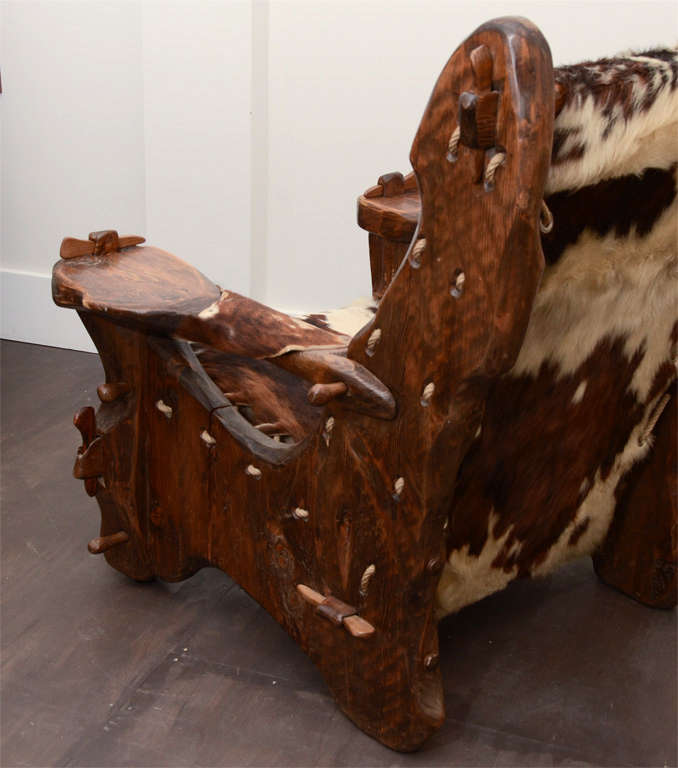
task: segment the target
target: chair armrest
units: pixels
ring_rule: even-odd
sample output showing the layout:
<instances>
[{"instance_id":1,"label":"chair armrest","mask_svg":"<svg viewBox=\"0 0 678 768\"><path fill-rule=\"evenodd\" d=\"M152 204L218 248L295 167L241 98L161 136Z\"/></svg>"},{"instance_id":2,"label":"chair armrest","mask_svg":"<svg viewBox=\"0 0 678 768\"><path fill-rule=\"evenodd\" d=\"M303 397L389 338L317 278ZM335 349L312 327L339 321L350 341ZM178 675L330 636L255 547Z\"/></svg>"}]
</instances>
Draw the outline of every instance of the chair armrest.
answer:
<instances>
[{"instance_id":1,"label":"chair armrest","mask_svg":"<svg viewBox=\"0 0 678 768\"><path fill-rule=\"evenodd\" d=\"M114 231L92 234L99 245L86 249L87 241L75 241L70 237L64 242L68 256L60 260L53 269L52 290L54 301L60 306L100 315L111 321L155 335L179 338L199 343L230 354L268 360L315 384L344 383L346 405L382 418L392 418L395 412L395 403L389 391L362 365L345 357L349 337L333 331L316 327L233 292L222 290L193 267L173 255L153 247L124 246ZM83 243L84 255L73 255L74 243Z\"/></svg>"},{"instance_id":2,"label":"chair armrest","mask_svg":"<svg viewBox=\"0 0 678 768\"><path fill-rule=\"evenodd\" d=\"M358 225L369 233L369 249L373 296L377 300L381 298L403 259L416 230L420 211L420 202L416 179L413 173L404 176L400 173L396 172L381 176L377 184L364 192L358 199L357 210Z\"/></svg>"}]
</instances>

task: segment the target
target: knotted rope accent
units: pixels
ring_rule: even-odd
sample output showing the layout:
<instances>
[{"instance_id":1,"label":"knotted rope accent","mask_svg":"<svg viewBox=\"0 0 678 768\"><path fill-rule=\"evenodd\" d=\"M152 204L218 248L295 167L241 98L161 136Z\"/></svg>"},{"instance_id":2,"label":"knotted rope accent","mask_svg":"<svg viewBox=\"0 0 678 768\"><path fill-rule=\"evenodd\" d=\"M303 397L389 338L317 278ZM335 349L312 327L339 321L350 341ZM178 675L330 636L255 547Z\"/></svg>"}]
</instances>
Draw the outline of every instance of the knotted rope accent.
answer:
<instances>
[{"instance_id":1,"label":"knotted rope accent","mask_svg":"<svg viewBox=\"0 0 678 768\"><path fill-rule=\"evenodd\" d=\"M419 268L421 265L421 257L426 247L426 239L421 237L415 244L412 248L409 259L411 265L415 268Z\"/></svg>"},{"instance_id":2,"label":"knotted rope accent","mask_svg":"<svg viewBox=\"0 0 678 768\"><path fill-rule=\"evenodd\" d=\"M368 589L369 582L376 570L375 564L370 564L364 571L361 578L360 583L360 594L362 597L366 597Z\"/></svg>"},{"instance_id":3,"label":"knotted rope accent","mask_svg":"<svg viewBox=\"0 0 678 768\"><path fill-rule=\"evenodd\" d=\"M492 187L494 183L494 177L497 169L504 161L506 157L506 153L498 152L490 159L485 169L484 176L485 185Z\"/></svg>"},{"instance_id":4,"label":"knotted rope accent","mask_svg":"<svg viewBox=\"0 0 678 768\"><path fill-rule=\"evenodd\" d=\"M448 144L448 152L447 159L451 162L455 160L460 139L460 128L458 125L450 137Z\"/></svg>"},{"instance_id":5,"label":"knotted rope accent","mask_svg":"<svg viewBox=\"0 0 678 768\"><path fill-rule=\"evenodd\" d=\"M382 334L381 329L376 328L370 335L367 342L366 349L367 354L371 356L374 354L376 347L380 340Z\"/></svg>"},{"instance_id":6,"label":"knotted rope accent","mask_svg":"<svg viewBox=\"0 0 678 768\"><path fill-rule=\"evenodd\" d=\"M432 381L426 384L423 390L420 401L422 406L428 406L429 403L434 393L435 389L435 385Z\"/></svg>"},{"instance_id":7,"label":"knotted rope accent","mask_svg":"<svg viewBox=\"0 0 678 768\"><path fill-rule=\"evenodd\" d=\"M203 430L200 435L200 438L210 447L216 444L216 440L211 434L206 431L208 430Z\"/></svg>"}]
</instances>

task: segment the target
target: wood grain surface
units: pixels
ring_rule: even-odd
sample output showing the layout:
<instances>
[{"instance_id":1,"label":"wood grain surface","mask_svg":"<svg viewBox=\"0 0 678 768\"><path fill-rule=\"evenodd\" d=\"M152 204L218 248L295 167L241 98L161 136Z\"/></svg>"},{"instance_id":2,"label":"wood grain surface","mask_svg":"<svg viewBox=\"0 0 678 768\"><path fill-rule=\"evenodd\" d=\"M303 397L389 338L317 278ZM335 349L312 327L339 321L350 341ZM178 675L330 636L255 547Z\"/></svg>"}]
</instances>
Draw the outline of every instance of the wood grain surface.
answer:
<instances>
[{"instance_id":1,"label":"wood grain surface","mask_svg":"<svg viewBox=\"0 0 678 768\"><path fill-rule=\"evenodd\" d=\"M552 139L553 77L549 48L536 27L521 19L501 19L482 26L455 52L437 81L410 154L422 200L421 218L412 249L425 240L419 259L404 261L388 288L372 323L350 340L297 321L236 294L221 290L183 262L150 247L61 260L54 272L54 300L78 310L100 353L109 386L95 418L102 459L79 472L82 477L99 468L97 496L102 512L102 538L124 532L130 537L103 552L108 564L136 579L182 580L209 564L226 571L290 633L317 665L340 707L359 727L393 749L416 750L444 721L434 594L445 555L443 528L460 462L480 422L489 383L511 367L520 348L543 265L538 220ZM314 384L327 385L318 407L323 415L298 443L282 444L246 420L203 369L183 338L241 358L263 359ZM497 96L496 126L482 125L451 162L447 145L459 124L461 93L486 93L488 78ZM506 156L491 182L484 180L487 166L499 151ZM324 597L315 607L299 592L299 584ZM397 179L381 179L386 193L405 184ZM354 635L343 622L356 615L362 620Z\"/></svg>"}]
</instances>

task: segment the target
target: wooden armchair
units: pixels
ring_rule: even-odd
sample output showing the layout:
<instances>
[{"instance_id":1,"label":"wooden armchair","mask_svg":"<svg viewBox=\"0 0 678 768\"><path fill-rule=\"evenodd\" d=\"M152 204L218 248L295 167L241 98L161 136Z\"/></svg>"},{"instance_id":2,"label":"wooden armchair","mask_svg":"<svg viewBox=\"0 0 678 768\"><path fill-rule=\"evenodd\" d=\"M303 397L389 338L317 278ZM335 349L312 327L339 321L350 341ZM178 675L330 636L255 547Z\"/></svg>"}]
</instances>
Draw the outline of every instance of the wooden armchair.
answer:
<instances>
[{"instance_id":1,"label":"wooden armchair","mask_svg":"<svg viewBox=\"0 0 678 768\"><path fill-rule=\"evenodd\" d=\"M441 723L444 716L436 621L446 610L440 593L456 589L449 569L451 545L470 561L484 556L482 541L492 534L497 589L530 565L518 553L549 551L552 536L567 529L573 518L541 507L526 514L518 536L516 524L488 514L488 487L496 480L510 496L509 480L483 477L484 463L468 464L485 443L499 438L492 395L521 353L544 267L539 228L553 142L554 80L549 48L539 31L524 19L500 19L481 26L450 58L435 86L412 147L413 178L381 183L409 193L410 243L396 248L386 243L372 261L379 303L369 323L353 336L290 317L217 286L176 257L111 231L91 234L89 241L66 239L52 277L55 303L76 309L99 350L107 381L99 387L100 408L84 408L74 417L83 439L73 471L102 508L101 533L88 547L133 579L183 580L206 565L224 569L282 625L317 664L341 708L361 729L396 750L415 750ZM675 521L675 508L662 502L650 534L669 562L672 553L664 541ZM602 572L612 571L630 536L623 524L600 558ZM500 460L508 465L531 438L517 430ZM488 593L460 583L459 605Z\"/></svg>"}]
</instances>

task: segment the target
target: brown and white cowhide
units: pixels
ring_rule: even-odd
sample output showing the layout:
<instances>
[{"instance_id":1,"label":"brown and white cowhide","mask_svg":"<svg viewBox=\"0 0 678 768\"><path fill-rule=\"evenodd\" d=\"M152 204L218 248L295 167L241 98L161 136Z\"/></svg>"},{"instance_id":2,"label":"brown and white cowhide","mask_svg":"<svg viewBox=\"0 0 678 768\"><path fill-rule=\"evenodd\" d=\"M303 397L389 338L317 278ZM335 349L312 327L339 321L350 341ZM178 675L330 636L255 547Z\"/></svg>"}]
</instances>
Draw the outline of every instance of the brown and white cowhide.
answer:
<instances>
[{"instance_id":1,"label":"brown and white cowhide","mask_svg":"<svg viewBox=\"0 0 678 768\"><path fill-rule=\"evenodd\" d=\"M604 539L613 518L621 478L652 449L652 430L675 385L678 332L677 180L678 158L678 51L658 50L555 69L561 107L555 123L552 163L546 187L546 201L555 218L552 232L542 237L546 266L521 352L511 372L496 382L487 400L482 430L462 465L447 528L448 558L437 589L438 611L440 618L505 587L513 578L541 576L572 557L593 553ZM307 319L353 335L374 313L374 302L366 301L345 309Z\"/></svg>"}]
</instances>

